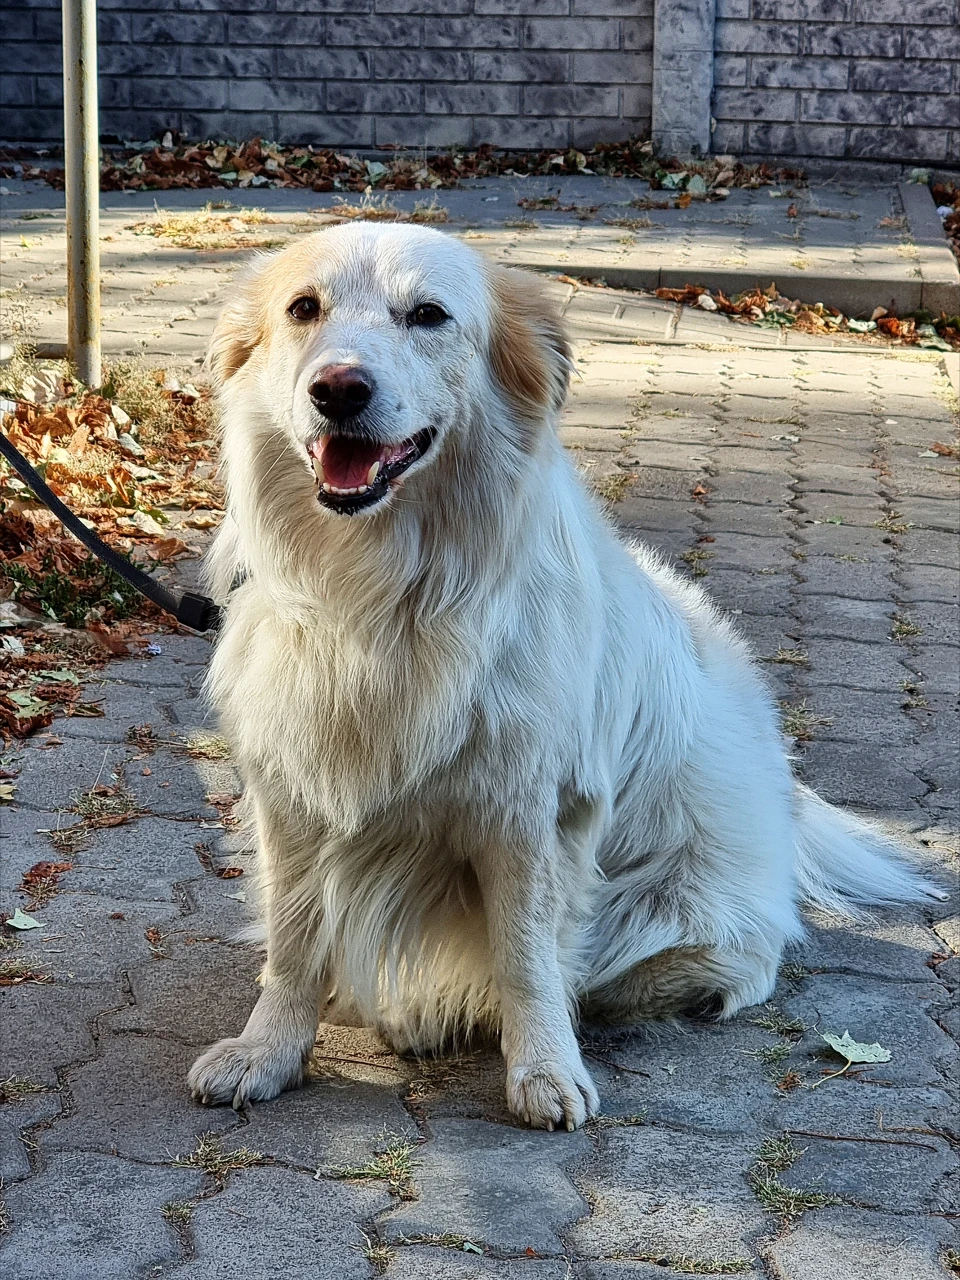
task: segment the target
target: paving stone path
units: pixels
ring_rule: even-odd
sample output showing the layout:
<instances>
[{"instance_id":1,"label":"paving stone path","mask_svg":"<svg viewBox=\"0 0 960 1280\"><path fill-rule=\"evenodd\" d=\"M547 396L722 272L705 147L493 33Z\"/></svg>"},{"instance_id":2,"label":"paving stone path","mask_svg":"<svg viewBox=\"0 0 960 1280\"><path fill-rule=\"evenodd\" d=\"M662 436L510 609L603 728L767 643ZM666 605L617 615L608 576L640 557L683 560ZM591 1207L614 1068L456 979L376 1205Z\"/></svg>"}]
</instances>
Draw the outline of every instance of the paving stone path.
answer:
<instances>
[{"instance_id":1,"label":"paving stone path","mask_svg":"<svg viewBox=\"0 0 960 1280\"><path fill-rule=\"evenodd\" d=\"M210 648L204 638L162 635L162 654L114 660L87 696L103 700L104 719L64 719L21 749L17 803L0 809L0 909L24 905L19 878L36 862L57 856L74 863L16 956L31 957L55 979L2 991L0 1082L16 1075L32 1087L0 1105L1 1167L10 1233L0 1242L0 1273L29 1280L231 1279L348 1280L384 1273L393 1280L663 1280L683 1274L764 1276L774 1280L948 1280L960 1203L957 1108L960 963L960 894L940 906L883 912L861 925L820 917L784 967L773 1004L726 1023L582 1033L603 1101L601 1118L574 1135L520 1130L504 1110L502 1062L492 1050L428 1064L396 1058L369 1032L323 1025L308 1087L243 1112L198 1109L187 1097L184 1075L198 1048L239 1028L256 998L257 950L235 940L249 917L244 877L217 873L251 866L251 851L230 817L238 784L229 761L191 736L213 728L199 695ZM779 336L626 294L554 284L577 342L577 372L563 433L587 479L608 501L613 519L698 579L752 640L797 737L796 769L828 798L885 819L954 890L957 882L958 513L956 460L929 449L954 437L957 394L940 353L801 340L780 347ZM73 838L79 796L120 781L130 820ZM841 1066L819 1034L844 1031L888 1048L889 1062L824 1080ZM214 305L199 304L182 347L193 357L209 329ZM130 270L149 276L154 263L131 259Z\"/></svg>"},{"instance_id":2,"label":"paving stone path","mask_svg":"<svg viewBox=\"0 0 960 1280\"><path fill-rule=\"evenodd\" d=\"M515 177L470 182L455 190L374 194L366 203L411 213L419 206L434 206L448 228L507 264L542 270L557 270L633 289L700 284L732 294L776 281L784 296L838 307L850 315L867 315L879 304L903 314L923 307L936 313L960 311L960 276L928 188L914 184L853 186L834 181L806 187L776 186L732 190L727 201L676 208L676 193L649 190L647 184L624 179ZM244 188L239 190L106 193L102 198L101 228L106 350L195 356L197 329L222 302L223 288L244 252L196 253L132 231L157 206L173 211L198 210L211 200L229 211L260 206L273 220L253 229L267 240L285 239L317 228L332 204L364 204L356 194ZM65 342L63 195L40 183L5 180L0 225L5 288L27 287L44 342Z\"/></svg>"}]
</instances>

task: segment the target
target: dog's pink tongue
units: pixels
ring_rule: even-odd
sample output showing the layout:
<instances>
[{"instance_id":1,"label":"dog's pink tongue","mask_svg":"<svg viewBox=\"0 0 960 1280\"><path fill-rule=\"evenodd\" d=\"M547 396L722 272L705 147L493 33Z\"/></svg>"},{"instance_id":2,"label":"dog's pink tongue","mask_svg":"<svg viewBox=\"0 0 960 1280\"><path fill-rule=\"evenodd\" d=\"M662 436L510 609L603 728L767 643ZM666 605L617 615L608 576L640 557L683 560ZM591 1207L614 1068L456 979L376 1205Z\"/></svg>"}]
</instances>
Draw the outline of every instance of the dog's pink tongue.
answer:
<instances>
[{"instance_id":1,"label":"dog's pink tongue","mask_svg":"<svg viewBox=\"0 0 960 1280\"><path fill-rule=\"evenodd\" d=\"M337 489L362 488L368 486L368 478L371 467L380 460L382 447L375 443L338 436L325 436L313 443L312 451L322 465L325 482Z\"/></svg>"}]
</instances>

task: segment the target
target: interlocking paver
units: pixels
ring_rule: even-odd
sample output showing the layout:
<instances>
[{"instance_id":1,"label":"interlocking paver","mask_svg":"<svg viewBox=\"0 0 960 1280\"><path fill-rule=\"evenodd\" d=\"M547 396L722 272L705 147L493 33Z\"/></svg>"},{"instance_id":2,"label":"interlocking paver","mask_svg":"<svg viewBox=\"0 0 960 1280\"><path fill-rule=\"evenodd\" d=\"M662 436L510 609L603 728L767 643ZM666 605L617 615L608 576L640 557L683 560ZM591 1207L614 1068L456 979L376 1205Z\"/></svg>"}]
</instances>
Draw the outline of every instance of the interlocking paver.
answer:
<instances>
[{"instance_id":1,"label":"interlocking paver","mask_svg":"<svg viewBox=\"0 0 960 1280\"><path fill-rule=\"evenodd\" d=\"M953 1198L958 1019L950 997L960 986L956 903L881 912L860 924L816 916L806 941L792 949L772 1011L747 1010L730 1024L640 1030L584 1028L585 1047L604 1102L601 1120L576 1136L521 1131L505 1111L501 1057L490 1047L431 1065L395 1058L370 1031L321 1026L313 1081L303 1090L241 1113L200 1111L188 1098L183 1074L197 1047L240 1028L257 995L258 947L235 941L253 912L246 876L220 880L216 868L253 869L249 835L232 824L225 801L240 788L229 762L194 757L184 747L192 729L216 729L200 693L210 646L204 638L161 636L162 653L112 661L86 691L105 716L54 721L59 748L22 747L16 805L0 809L0 910L27 903L17 889L24 871L52 855L73 862L54 898L34 912L45 925L12 951L55 979L2 990L0 1081L20 1075L43 1089L0 1106L1 1169L12 1222L7 1254L38 1280L162 1274L196 1280L245 1275L372 1276L375 1262L398 1279L651 1280L727 1262L786 1280L941 1280ZM653 298L552 282L576 340L576 370L562 436L587 480L608 496L610 517L700 582L756 648L775 696L814 715L810 741L796 744L797 770L828 797L883 817L956 890L958 628L955 458L917 456L954 436L944 365L938 353L863 346L739 326ZM111 343L196 359L243 253L177 251L122 231L133 207L116 200L105 230ZM749 1173L765 1141L791 1133L797 1156L783 1181L849 1201L782 1223L753 1194ZM74 801L97 783L120 783L133 796L129 822L97 830L67 855L45 833L79 823ZM230 1176L224 1185L172 1164L208 1131L271 1162ZM13 274L52 299L62 292L61 230L45 226L35 251L13 248ZM339 1181L337 1167L362 1167L392 1138L412 1143L412 1187L392 1196L382 1181ZM809 1087L842 1065L818 1034L845 1031L891 1049L891 1061ZM531 251L520 230L493 233L485 246L515 260ZM153 749L127 731L148 724L162 743ZM598 263L612 251L594 235L589 252ZM567 253L578 238L556 228Z\"/></svg>"}]
</instances>

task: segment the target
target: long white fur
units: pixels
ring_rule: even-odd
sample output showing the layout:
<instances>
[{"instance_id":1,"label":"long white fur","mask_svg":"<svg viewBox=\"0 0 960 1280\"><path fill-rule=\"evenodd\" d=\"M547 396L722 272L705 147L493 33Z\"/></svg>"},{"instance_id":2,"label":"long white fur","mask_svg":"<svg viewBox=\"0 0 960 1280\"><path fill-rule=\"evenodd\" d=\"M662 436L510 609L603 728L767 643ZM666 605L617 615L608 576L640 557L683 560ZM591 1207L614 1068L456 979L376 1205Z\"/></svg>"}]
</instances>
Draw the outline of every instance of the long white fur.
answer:
<instances>
[{"instance_id":1,"label":"long white fur","mask_svg":"<svg viewBox=\"0 0 960 1280\"><path fill-rule=\"evenodd\" d=\"M430 229L355 225L328 230L258 265L221 323L211 354L220 389L228 515L212 556L212 575L227 612L209 683L245 780L260 843L269 951L262 997L244 1032L207 1050L190 1073L195 1095L211 1102L270 1096L299 1081L322 1007L379 1028L396 1046L426 1053L481 1029L501 1035L510 1106L534 1126L579 1125L599 1104L572 1030L578 1004L624 1019L674 1011L713 995L723 1016L770 996L783 944L801 934L800 899L836 906L923 896L922 882L871 829L793 782L771 699L743 643L697 587L680 580L648 550L620 542L575 473L555 433L567 373L550 318L525 320L550 375L543 402L532 413L498 380L492 355L507 279L467 247ZM435 424L440 439L388 502L367 515L341 516L319 506L304 446L315 426L305 386L331 360L360 363L373 373L398 439ZM395 320L423 292L448 309L455 323L423 337ZM316 289L326 317L308 336L292 332L283 308L303 289ZM248 579L230 594L226 589L240 570Z\"/></svg>"}]
</instances>

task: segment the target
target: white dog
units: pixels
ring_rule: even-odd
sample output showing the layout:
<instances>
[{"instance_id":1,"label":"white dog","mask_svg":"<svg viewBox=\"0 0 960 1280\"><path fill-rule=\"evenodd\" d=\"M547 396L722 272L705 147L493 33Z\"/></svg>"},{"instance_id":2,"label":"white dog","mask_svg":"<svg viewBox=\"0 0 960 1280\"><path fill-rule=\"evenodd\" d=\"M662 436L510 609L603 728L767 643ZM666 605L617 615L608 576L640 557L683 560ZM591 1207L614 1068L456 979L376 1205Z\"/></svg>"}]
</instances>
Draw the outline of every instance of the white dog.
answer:
<instances>
[{"instance_id":1,"label":"white dog","mask_svg":"<svg viewBox=\"0 0 960 1280\"><path fill-rule=\"evenodd\" d=\"M791 778L772 701L743 644L697 588L676 578L649 551L621 544L583 487L555 434L570 364L558 320L534 278L497 268L456 240L430 229L356 224L326 230L256 263L218 325L209 357L220 391L228 513L214 550L214 577L229 603L209 683L245 781L259 843L269 945L261 998L242 1033L204 1052L189 1075L195 1097L209 1104L268 1098L300 1082L321 1013L374 1025L397 1050L428 1053L479 1030L500 1035L511 1110L534 1127L579 1126L599 1101L574 1034L577 1007L618 1022L696 1010L727 1015L770 996L784 942L801 934L797 903L890 902L928 892L873 830L822 802Z\"/></svg>"}]
</instances>

